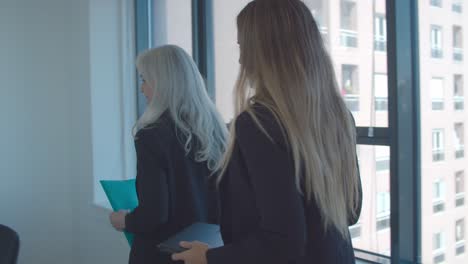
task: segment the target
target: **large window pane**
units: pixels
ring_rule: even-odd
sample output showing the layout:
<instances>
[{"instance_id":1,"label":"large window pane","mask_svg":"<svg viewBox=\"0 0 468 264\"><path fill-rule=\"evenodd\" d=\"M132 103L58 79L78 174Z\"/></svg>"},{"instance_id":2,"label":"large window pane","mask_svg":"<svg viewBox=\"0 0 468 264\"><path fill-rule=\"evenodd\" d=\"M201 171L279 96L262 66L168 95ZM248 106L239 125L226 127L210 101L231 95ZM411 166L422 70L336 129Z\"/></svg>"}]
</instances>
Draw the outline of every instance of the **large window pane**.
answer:
<instances>
[{"instance_id":1,"label":"large window pane","mask_svg":"<svg viewBox=\"0 0 468 264\"><path fill-rule=\"evenodd\" d=\"M465 172L468 168L468 163L464 154L464 141L466 134L465 124L468 120L468 116L464 107L465 96L463 79L468 75L468 68L463 59L464 47L467 33L466 24L468 17L464 9L468 4L467 0L448 0L438 1L418 0L419 12L420 90L421 174L421 221L422 263L468 263L468 256L465 252L465 220L468 216L468 209L465 202L465 193L466 187Z\"/></svg>"},{"instance_id":2,"label":"large window pane","mask_svg":"<svg viewBox=\"0 0 468 264\"><path fill-rule=\"evenodd\" d=\"M239 47L237 43L237 33L236 18L238 14L251 0L238 0L234 1L213 1L214 19L215 73L216 105L227 123L232 119L234 114L233 103L233 90L237 77L239 69Z\"/></svg>"},{"instance_id":3,"label":"large window pane","mask_svg":"<svg viewBox=\"0 0 468 264\"><path fill-rule=\"evenodd\" d=\"M192 13L191 0L153 0L152 21L151 26L153 34L152 37L152 46L156 47L167 44L173 44L181 47L190 54L192 54Z\"/></svg>"},{"instance_id":4,"label":"large window pane","mask_svg":"<svg viewBox=\"0 0 468 264\"><path fill-rule=\"evenodd\" d=\"M389 255L391 250L390 241L390 232L391 228L390 223L391 214L390 209L390 173L389 169L390 157L390 148L387 146L376 146L358 145L358 155L363 191L363 200L361 216L357 224L351 227L350 231L353 242L355 248L382 254Z\"/></svg>"}]
</instances>

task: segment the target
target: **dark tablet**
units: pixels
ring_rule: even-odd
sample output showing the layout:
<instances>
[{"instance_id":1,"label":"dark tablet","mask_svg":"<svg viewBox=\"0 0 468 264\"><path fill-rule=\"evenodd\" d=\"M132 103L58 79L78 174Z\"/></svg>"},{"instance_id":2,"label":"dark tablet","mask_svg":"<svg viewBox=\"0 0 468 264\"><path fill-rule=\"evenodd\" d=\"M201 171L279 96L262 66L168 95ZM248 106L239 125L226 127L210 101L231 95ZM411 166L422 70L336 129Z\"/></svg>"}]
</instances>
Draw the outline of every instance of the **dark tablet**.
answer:
<instances>
[{"instance_id":1,"label":"dark tablet","mask_svg":"<svg viewBox=\"0 0 468 264\"><path fill-rule=\"evenodd\" d=\"M223 242L221 236L220 229L218 225L209 224L205 223L195 223L190 226L184 229L158 245L158 247L161 251L166 252L172 254L181 252L187 250L179 246L181 241L186 241L188 242L197 241L208 244L210 248L214 248L218 247L223 246Z\"/></svg>"}]
</instances>

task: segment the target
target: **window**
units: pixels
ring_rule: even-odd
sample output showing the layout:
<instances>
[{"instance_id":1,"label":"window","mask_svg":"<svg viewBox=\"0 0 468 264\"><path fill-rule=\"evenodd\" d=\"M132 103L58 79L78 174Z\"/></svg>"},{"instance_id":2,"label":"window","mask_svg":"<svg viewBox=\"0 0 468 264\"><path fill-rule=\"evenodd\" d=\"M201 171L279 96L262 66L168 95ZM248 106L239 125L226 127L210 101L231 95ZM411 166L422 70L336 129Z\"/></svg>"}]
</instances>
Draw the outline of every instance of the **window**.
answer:
<instances>
[{"instance_id":1,"label":"window","mask_svg":"<svg viewBox=\"0 0 468 264\"><path fill-rule=\"evenodd\" d=\"M433 263L443 263L445 260L445 252L444 254L445 246L445 238L443 233L441 232L440 232L433 235L433 255L434 255L433 259Z\"/></svg>"},{"instance_id":2,"label":"window","mask_svg":"<svg viewBox=\"0 0 468 264\"><path fill-rule=\"evenodd\" d=\"M454 140L455 154L455 158L458 159L463 158L464 156L464 124L462 123L456 123L454 126Z\"/></svg>"},{"instance_id":3,"label":"window","mask_svg":"<svg viewBox=\"0 0 468 264\"><path fill-rule=\"evenodd\" d=\"M436 26L432 25L431 28L431 54L432 58L441 58L443 57L442 34L442 29L440 26Z\"/></svg>"},{"instance_id":4,"label":"window","mask_svg":"<svg viewBox=\"0 0 468 264\"><path fill-rule=\"evenodd\" d=\"M455 232L456 242L460 242L465 240L465 223L464 219L461 219L456 221L456 225Z\"/></svg>"},{"instance_id":5,"label":"window","mask_svg":"<svg viewBox=\"0 0 468 264\"><path fill-rule=\"evenodd\" d=\"M465 192L464 183L465 185L464 176L464 171L458 171L460 172L456 172L456 177L455 175L456 180L456 184L455 191L457 195L459 194L463 194Z\"/></svg>"},{"instance_id":6,"label":"window","mask_svg":"<svg viewBox=\"0 0 468 264\"><path fill-rule=\"evenodd\" d=\"M444 249L445 247L445 245L444 234L441 232L434 234L433 239L433 251L439 251Z\"/></svg>"},{"instance_id":7,"label":"window","mask_svg":"<svg viewBox=\"0 0 468 264\"><path fill-rule=\"evenodd\" d=\"M389 148L385 146L376 146L375 149L376 169L377 172L389 172L390 158Z\"/></svg>"},{"instance_id":8,"label":"window","mask_svg":"<svg viewBox=\"0 0 468 264\"><path fill-rule=\"evenodd\" d=\"M379 14L375 16L375 34L374 49L377 51L386 51L387 35L386 23L386 19L385 15Z\"/></svg>"},{"instance_id":9,"label":"window","mask_svg":"<svg viewBox=\"0 0 468 264\"><path fill-rule=\"evenodd\" d=\"M458 207L462 207L464 204L465 190L465 186L464 171L459 171L455 173L455 206Z\"/></svg>"},{"instance_id":10,"label":"window","mask_svg":"<svg viewBox=\"0 0 468 264\"><path fill-rule=\"evenodd\" d=\"M432 78L430 81L430 88L432 103L432 110L439 110L439 111L444 109L444 80L441 78Z\"/></svg>"},{"instance_id":11,"label":"window","mask_svg":"<svg viewBox=\"0 0 468 264\"><path fill-rule=\"evenodd\" d=\"M457 220L455 226L455 238L456 242L455 247L455 255L458 255L456 256L463 254L465 251L465 222L464 218Z\"/></svg>"},{"instance_id":12,"label":"window","mask_svg":"<svg viewBox=\"0 0 468 264\"><path fill-rule=\"evenodd\" d=\"M445 182L442 180L438 180L434 182L433 187L433 213L437 213L441 212L445 210Z\"/></svg>"},{"instance_id":13,"label":"window","mask_svg":"<svg viewBox=\"0 0 468 264\"><path fill-rule=\"evenodd\" d=\"M360 110L359 103L359 94L358 67L355 65L342 65L342 93L344 96L345 101L349 109L353 112L357 112Z\"/></svg>"},{"instance_id":14,"label":"window","mask_svg":"<svg viewBox=\"0 0 468 264\"><path fill-rule=\"evenodd\" d=\"M137 53L147 49L169 44L179 46L192 56L192 48L193 44L192 39L192 6L190 1L184 0L153 0L151 1L134 1L142 6L136 9L138 12L136 18L138 27L137 34ZM138 115L142 115L146 107L146 99L138 86Z\"/></svg>"},{"instance_id":15,"label":"window","mask_svg":"<svg viewBox=\"0 0 468 264\"><path fill-rule=\"evenodd\" d=\"M238 0L234 1L213 1L213 10L214 16L213 21L214 37L215 59L215 72L216 104L225 121L230 122L234 116L233 99L233 90L237 77L240 65L238 64L240 54L237 42L237 34L236 17L243 8L251 1L249 0Z\"/></svg>"},{"instance_id":16,"label":"window","mask_svg":"<svg viewBox=\"0 0 468 264\"><path fill-rule=\"evenodd\" d=\"M136 120L137 112L136 100L137 94L135 68L134 64L135 54L133 43L134 33L133 9L131 1L89 1L89 42L89 72L90 78L89 87L91 104L90 109L91 126L90 130L92 153L91 157L92 161L93 185L93 203L101 207L111 208L99 180L121 180L135 177L136 160L134 148L134 140L131 134L131 130ZM46 65L43 70L47 69Z\"/></svg>"},{"instance_id":17,"label":"window","mask_svg":"<svg viewBox=\"0 0 468 264\"><path fill-rule=\"evenodd\" d=\"M454 77L454 109L457 110L463 110L464 108L464 98L463 79L463 75L459 74L455 74Z\"/></svg>"},{"instance_id":18,"label":"window","mask_svg":"<svg viewBox=\"0 0 468 264\"><path fill-rule=\"evenodd\" d=\"M357 19L357 12L356 1L346 0L341 0L341 14L340 18L341 18L340 40L341 46L347 47L351 47L355 48L358 46Z\"/></svg>"},{"instance_id":19,"label":"window","mask_svg":"<svg viewBox=\"0 0 468 264\"><path fill-rule=\"evenodd\" d=\"M453 57L454 61L459 61L457 62L463 61L463 34L462 27L458 26L453 26Z\"/></svg>"},{"instance_id":20,"label":"window","mask_svg":"<svg viewBox=\"0 0 468 264\"><path fill-rule=\"evenodd\" d=\"M376 226L378 232L379 231L389 228L390 224L390 193L388 192L381 192L377 194L377 222Z\"/></svg>"},{"instance_id":21,"label":"window","mask_svg":"<svg viewBox=\"0 0 468 264\"><path fill-rule=\"evenodd\" d=\"M388 79L386 74L374 74L375 96L375 111L385 111L385 113L388 109Z\"/></svg>"},{"instance_id":22,"label":"window","mask_svg":"<svg viewBox=\"0 0 468 264\"><path fill-rule=\"evenodd\" d=\"M439 129L434 129L432 133L432 143L433 161L435 162L444 160L445 156L444 147L444 135L443 130Z\"/></svg>"},{"instance_id":23,"label":"window","mask_svg":"<svg viewBox=\"0 0 468 264\"><path fill-rule=\"evenodd\" d=\"M453 12L461 14L463 9L462 4L462 0L454 0L452 4L452 10Z\"/></svg>"},{"instance_id":24,"label":"window","mask_svg":"<svg viewBox=\"0 0 468 264\"><path fill-rule=\"evenodd\" d=\"M303 2L309 7L309 8L318 25L324 39L328 38L327 37L328 31L328 6L325 0L307 0Z\"/></svg>"},{"instance_id":25,"label":"window","mask_svg":"<svg viewBox=\"0 0 468 264\"><path fill-rule=\"evenodd\" d=\"M442 0L430 0L430 5L436 7L442 7Z\"/></svg>"}]
</instances>

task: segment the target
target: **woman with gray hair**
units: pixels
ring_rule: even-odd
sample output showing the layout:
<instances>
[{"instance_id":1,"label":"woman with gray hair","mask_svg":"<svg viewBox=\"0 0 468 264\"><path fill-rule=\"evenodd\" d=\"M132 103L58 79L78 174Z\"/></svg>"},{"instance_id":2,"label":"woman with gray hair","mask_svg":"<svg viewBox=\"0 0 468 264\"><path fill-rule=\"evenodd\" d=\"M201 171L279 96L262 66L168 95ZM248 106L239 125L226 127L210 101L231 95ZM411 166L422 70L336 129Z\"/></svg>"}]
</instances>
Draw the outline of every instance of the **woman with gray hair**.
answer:
<instances>
[{"instance_id":1,"label":"woman with gray hair","mask_svg":"<svg viewBox=\"0 0 468 264\"><path fill-rule=\"evenodd\" d=\"M228 132L225 124L206 91L203 79L191 57L178 46L169 45L149 50L139 55L136 65L142 79L141 89L147 99L148 104L146 110L136 123L133 132L137 157L137 168L136 185L139 203L138 207L131 212L121 211L111 214L111 223L117 230L135 233L135 238L131 249L129 263L170 263L170 257L158 251L156 245L196 221L217 223L217 201L215 183L211 183L210 177L226 149Z\"/></svg>"}]
</instances>

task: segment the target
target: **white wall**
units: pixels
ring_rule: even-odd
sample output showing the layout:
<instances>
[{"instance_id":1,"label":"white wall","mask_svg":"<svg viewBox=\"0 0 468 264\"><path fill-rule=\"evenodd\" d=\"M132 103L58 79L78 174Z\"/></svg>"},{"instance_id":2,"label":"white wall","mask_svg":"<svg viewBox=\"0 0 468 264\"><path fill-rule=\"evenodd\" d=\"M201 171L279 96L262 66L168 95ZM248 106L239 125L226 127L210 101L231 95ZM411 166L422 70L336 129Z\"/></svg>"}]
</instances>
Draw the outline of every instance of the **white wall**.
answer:
<instances>
[{"instance_id":1,"label":"white wall","mask_svg":"<svg viewBox=\"0 0 468 264\"><path fill-rule=\"evenodd\" d=\"M53 263L58 260L63 263L68 263L71 254L72 216L69 168L70 162L70 99L68 59L67 16L70 1L46 0L40 2L19 0L20 1L0 1L0 118L1 122L0 145L0 222L11 226L18 231L22 241L22 252L19 263Z\"/></svg>"},{"instance_id":2,"label":"white wall","mask_svg":"<svg viewBox=\"0 0 468 264\"><path fill-rule=\"evenodd\" d=\"M21 244L19 263L127 263L128 246L122 236L108 225L108 211L94 205L93 200L94 191L91 95L91 66L90 13L95 3L105 3L109 5L119 5L121 1L105 0L1 0L0 5L0 212L0 223L13 227L20 234Z\"/></svg>"}]
</instances>

